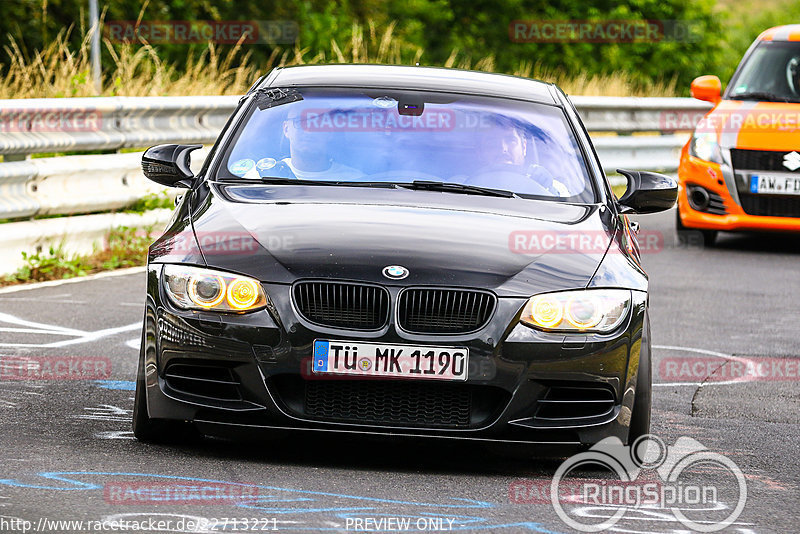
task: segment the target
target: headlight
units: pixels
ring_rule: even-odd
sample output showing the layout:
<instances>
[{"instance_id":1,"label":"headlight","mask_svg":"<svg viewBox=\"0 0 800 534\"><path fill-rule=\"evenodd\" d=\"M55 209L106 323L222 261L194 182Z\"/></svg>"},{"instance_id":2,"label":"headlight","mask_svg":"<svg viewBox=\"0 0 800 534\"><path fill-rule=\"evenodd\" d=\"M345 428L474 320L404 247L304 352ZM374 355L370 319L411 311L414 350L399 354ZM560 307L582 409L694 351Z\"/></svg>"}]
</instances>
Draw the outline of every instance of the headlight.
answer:
<instances>
[{"instance_id":1,"label":"headlight","mask_svg":"<svg viewBox=\"0 0 800 534\"><path fill-rule=\"evenodd\" d=\"M695 132L691 140L689 151L690 155L709 162L722 163L722 159L720 147L718 143L716 134L712 132L707 132L699 133Z\"/></svg>"},{"instance_id":2,"label":"headlight","mask_svg":"<svg viewBox=\"0 0 800 534\"><path fill-rule=\"evenodd\" d=\"M590 289L541 294L530 298L523 312L521 320L525 323L542 330L558 332L585 333L606 333L612 331L620 325L627 314L631 301L630 291L617 289Z\"/></svg>"},{"instance_id":3,"label":"headlight","mask_svg":"<svg viewBox=\"0 0 800 534\"><path fill-rule=\"evenodd\" d=\"M267 297L260 283L252 278L201 268L177 265L165 265L163 272L164 287L171 301L177 306L184 309L207 310L226 312L244 312L264 308L267 302Z\"/></svg>"}]
</instances>

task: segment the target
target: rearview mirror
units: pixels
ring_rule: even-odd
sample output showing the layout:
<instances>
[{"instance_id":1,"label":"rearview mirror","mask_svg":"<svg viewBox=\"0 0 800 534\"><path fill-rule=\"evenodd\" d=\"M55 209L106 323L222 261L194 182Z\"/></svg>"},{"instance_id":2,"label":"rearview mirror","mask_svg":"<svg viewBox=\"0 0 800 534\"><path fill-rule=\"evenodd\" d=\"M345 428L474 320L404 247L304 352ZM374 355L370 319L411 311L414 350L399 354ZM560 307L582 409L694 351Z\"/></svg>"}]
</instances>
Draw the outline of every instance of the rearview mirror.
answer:
<instances>
[{"instance_id":1,"label":"rearview mirror","mask_svg":"<svg viewBox=\"0 0 800 534\"><path fill-rule=\"evenodd\" d=\"M633 171L622 169L616 169L621 174L626 176L628 183L626 192L618 201L622 213L637 213L642 214L660 212L671 208L676 202L678 190L677 181L672 177L657 173L646 171Z\"/></svg>"},{"instance_id":2,"label":"rearview mirror","mask_svg":"<svg viewBox=\"0 0 800 534\"><path fill-rule=\"evenodd\" d=\"M152 147L146 150L142 157L142 168L144 175L149 179L164 186L191 188L194 180L194 175L190 168L190 153L203 145L186 145L166 144Z\"/></svg>"},{"instance_id":3,"label":"rearview mirror","mask_svg":"<svg viewBox=\"0 0 800 534\"><path fill-rule=\"evenodd\" d=\"M692 97L701 100L710 102L716 105L721 99L721 83L719 77L712 75L706 75L695 78L691 84L691 93Z\"/></svg>"}]
</instances>

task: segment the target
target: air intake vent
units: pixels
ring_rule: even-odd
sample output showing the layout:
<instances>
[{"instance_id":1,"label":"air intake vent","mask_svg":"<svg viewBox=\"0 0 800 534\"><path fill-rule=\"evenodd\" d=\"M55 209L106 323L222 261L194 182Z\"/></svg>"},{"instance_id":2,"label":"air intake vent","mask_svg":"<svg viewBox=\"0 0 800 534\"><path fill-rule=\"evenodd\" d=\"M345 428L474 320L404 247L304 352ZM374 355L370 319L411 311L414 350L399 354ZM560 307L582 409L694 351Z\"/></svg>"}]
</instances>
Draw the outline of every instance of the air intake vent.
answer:
<instances>
[{"instance_id":1,"label":"air intake vent","mask_svg":"<svg viewBox=\"0 0 800 534\"><path fill-rule=\"evenodd\" d=\"M220 366L176 363L169 365L164 374L165 381L170 388L179 393L216 401L238 401L242 400L239 388L240 384L229 368Z\"/></svg>"},{"instance_id":2,"label":"air intake vent","mask_svg":"<svg viewBox=\"0 0 800 534\"><path fill-rule=\"evenodd\" d=\"M751 194L739 193L742 208L748 215L782 217L800 217L800 196L786 195L775 196L758 194Z\"/></svg>"},{"instance_id":3,"label":"air intake vent","mask_svg":"<svg viewBox=\"0 0 800 534\"><path fill-rule=\"evenodd\" d=\"M615 403L613 394L609 389L601 388L566 387L551 387L546 393L543 398L538 401L539 406L534 419L539 422L548 421L565 421L590 418L601 417L611 413Z\"/></svg>"},{"instance_id":4,"label":"air intake vent","mask_svg":"<svg viewBox=\"0 0 800 534\"><path fill-rule=\"evenodd\" d=\"M360 284L339 282L301 282L295 285L293 293L295 304L300 314L311 323L324 326L360 330L378 330L387 324L389 312L389 294L384 288Z\"/></svg>"},{"instance_id":5,"label":"air intake vent","mask_svg":"<svg viewBox=\"0 0 800 534\"><path fill-rule=\"evenodd\" d=\"M416 288L403 291L400 296L398 307L398 318L401 328L407 332L426 334L458 334L476 331L486 325L493 313L496 299L493 294L481 291L467 290L435 289Z\"/></svg>"},{"instance_id":6,"label":"air intake vent","mask_svg":"<svg viewBox=\"0 0 800 534\"><path fill-rule=\"evenodd\" d=\"M433 384L405 381L364 380L357 381L310 381L306 382L304 409L306 416L331 421L369 423L390 426L449 427L469 426L472 408L472 390L464 385L444 384L439 383Z\"/></svg>"}]
</instances>

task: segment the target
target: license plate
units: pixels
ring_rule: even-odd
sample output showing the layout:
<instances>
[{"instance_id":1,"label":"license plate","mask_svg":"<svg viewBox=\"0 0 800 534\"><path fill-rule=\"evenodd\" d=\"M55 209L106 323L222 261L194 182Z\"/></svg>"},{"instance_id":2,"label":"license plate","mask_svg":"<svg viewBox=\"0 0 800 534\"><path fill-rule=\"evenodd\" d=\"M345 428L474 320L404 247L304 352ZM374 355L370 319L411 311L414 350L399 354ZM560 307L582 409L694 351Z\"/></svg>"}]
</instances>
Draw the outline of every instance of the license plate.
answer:
<instances>
[{"instance_id":1,"label":"license plate","mask_svg":"<svg viewBox=\"0 0 800 534\"><path fill-rule=\"evenodd\" d=\"M780 194L795 195L800 195L800 176L780 174L753 174L750 178L750 193L757 193Z\"/></svg>"},{"instance_id":2,"label":"license plate","mask_svg":"<svg viewBox=\"0 0 800 534\"><path fill-rule=\"evenodd\" d=\"M443 347L366 343L347 341L323 340L314 340L314 354L313 373L321 374L354 375L364 377L389 377L463 381L467 379L468 367L468 349L461 347Z\"/></svg>"}]
</instances>

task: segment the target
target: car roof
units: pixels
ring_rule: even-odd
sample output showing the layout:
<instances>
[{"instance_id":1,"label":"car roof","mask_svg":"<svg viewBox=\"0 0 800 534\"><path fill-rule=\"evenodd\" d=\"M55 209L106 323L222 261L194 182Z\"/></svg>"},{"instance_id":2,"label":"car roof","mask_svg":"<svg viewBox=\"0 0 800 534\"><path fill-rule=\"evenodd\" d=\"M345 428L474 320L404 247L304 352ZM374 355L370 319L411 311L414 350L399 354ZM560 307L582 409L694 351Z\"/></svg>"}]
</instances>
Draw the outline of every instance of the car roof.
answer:
<instances>
[{"instance_id":1,"label":"car roof","mask_svg":"<svg viewBox=\"0 0 800 534\"><path fill-rule=\"evenodd\" d=\"M384 88L463 93L510 98L533 101L553 105L560 105L551 92L551 84L536 80L507 75L445 68L387 65L357 64L299 66L276 68L258 87L280 87L303 86Z\"/></svg>"},{"instance_id":2,"label":"car roof","mask_svg":"<svg viewBox=\"0 0 800 534\"><path fill-rule=\"evenodd\" d=\"M757 40L762 41L782 41L786 42L791 41L800 41L800 24L795 24L791 25L785 25L771 28L766 30L760 34Z\"/></svg>"}]
</instances>

